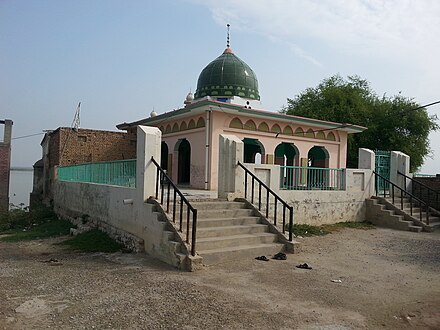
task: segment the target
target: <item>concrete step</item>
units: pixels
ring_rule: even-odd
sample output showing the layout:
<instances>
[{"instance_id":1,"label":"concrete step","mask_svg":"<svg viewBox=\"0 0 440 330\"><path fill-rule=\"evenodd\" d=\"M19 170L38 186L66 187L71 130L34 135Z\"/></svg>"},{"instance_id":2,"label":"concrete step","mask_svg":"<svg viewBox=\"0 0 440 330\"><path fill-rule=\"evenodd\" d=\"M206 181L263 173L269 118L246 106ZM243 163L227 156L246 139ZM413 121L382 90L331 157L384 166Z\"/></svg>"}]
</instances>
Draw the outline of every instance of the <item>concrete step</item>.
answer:
<instances>
[{"instance_id":1,"label":"concrete step","mask_svg":"<svg viewBox=\"0 0 440 330\"><path fill-rule=\"evenodd\" d=\"M419 226L413 225L409 225L408 227L409 231L414 232L421 232L423 228Z\"/></svg>"},{"instance_id":2,"label":"concrete step","mask_svg":"<svg viewBox=\"0 0 440 330\"><path fill-rule=\"evenodd\" d=\"M228 236L246 234L252 234L259 233L268 232L268 226L263 224L253 224L249 225L237 225L233 226L211 227L199 228L197 232L197 238L217 237L224 236Z\"/></svg>"},{"instance_id":3,"label":"concrete step","mask_svg":"<svg viewBox=\"0 0 440 330\"><path fill-rule=\"evenodd\" d=\"M238 202L218 201L213 201L209 202L195 202L190 204L200 212L203 210L218 210L222 209L226 210L226 209L230 210L231 209L244 209L246 205L244 202Z\"/></svg>"},{"instance_id":4,"label":"concrete step","mask_svg":"<svg viewBox=\"0 0 440 330\"><path fill-rule=\"evenodd\" d=\"M242 209L238 208L236 209L218 209L198 210L198 219L207 218L227 218L242 217L253 216L253 210L249 209ZM180 216L180 208L176 212L176 221ZM172 209L168 215L172 218L173 214ZM187 210L184 210L184 219L187 215ZM192 217L192 213L190 213L190 217Z\"/></svg>"},{"instance_id":5,"label":"concrete step","mask_svg":"<svg viewBox=\"0 0 440 330\"><path fill-rule=\"evenodd\" d=\"M198 248L198 253L202 256L204 264L208 265L217 264L224 262L229 262L234 260L253 259L259 256L264 255L269 258L284 249L284 245L280 243L273 243L271 244L243 245L243 246L214 249L200 250ZM261 261L262 263L265 261Z\"/></svg>"},{"instance_id":6,"label":"concrete step","mask_svg":"<svg viewBox=\"0 0 440 330\"><path fill-rule=\"evenodd\" d=\"M266 244L273 243L277 241L277 235L270 233L257 233L253 234L246 234L227 236L217 237L213 237L197 238L197 244L196 249L197 251L201 250L225 248L230 247L237 247L243 245L253 245Z\"/></svg>"},{"instance_id":7,"label":"concrete step","mask_svg":"<svg viewBox=\"0 0 440 330\"><path fill-rule=\"evenodd\" d=\"M260 224L260 217L248 216L249 217L243 216L245 217L227 218L198 218L197 222L197 226L198 230L203 228L212 227L219 227L232 226L245 225ZM184 230L186 227L186 219L184 219L183 224ZM177 225L180 222L176 221Z\"/></svg>"}]
</instances>

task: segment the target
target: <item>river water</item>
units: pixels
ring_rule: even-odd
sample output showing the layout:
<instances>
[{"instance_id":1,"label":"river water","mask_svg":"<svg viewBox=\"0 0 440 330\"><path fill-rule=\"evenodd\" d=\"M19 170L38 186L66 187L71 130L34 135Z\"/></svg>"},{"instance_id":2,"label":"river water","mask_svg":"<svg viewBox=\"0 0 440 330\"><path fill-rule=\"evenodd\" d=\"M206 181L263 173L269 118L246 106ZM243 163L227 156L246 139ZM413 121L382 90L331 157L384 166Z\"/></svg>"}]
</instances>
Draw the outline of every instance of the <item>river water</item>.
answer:
<instances>
[{"instance_id":1,"label":"river water","mask_svg":"<svg viewBox=\"0 0 440 330\"><path fill-rule=\"evenodd\" d=\"M10 204L16 205L14 206L19 206L22 202L25 206L29 206L29 195L32 190L33 182L33 169L25 170L17 170L11 169L10 174L9 200Z\"/></svg>"}]
</instances>

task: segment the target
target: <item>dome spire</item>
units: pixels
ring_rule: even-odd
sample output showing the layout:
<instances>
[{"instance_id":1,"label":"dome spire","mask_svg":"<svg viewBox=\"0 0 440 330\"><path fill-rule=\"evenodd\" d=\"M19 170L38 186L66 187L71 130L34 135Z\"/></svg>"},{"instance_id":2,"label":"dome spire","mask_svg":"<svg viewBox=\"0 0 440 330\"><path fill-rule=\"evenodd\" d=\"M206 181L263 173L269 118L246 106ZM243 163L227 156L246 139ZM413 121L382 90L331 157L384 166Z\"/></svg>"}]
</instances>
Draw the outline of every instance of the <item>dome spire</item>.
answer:
<instances>
[{"instance_id":1,"label":"dome spire","mask_svg":"<svg viewBox=\"0 0 440 330\"><path fill-rule=\"evenodd\" d=\"M228 22L227 27L227 48L231 47L230 46L230 25Z\"/></svg>"}]
</instances>

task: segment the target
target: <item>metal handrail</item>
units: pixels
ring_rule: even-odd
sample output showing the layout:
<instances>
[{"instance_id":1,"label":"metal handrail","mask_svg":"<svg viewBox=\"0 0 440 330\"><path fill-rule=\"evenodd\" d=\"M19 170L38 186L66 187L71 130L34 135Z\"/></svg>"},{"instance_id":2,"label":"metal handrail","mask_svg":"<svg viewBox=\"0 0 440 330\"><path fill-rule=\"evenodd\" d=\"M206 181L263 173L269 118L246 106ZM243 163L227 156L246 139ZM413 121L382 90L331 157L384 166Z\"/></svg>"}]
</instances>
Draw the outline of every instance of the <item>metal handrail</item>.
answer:
<instances>
[{"instance_id":1,"label":"metal handrail","mask_svg":"<svg viewBox=\"0 0 440 330\"><path fill-rule=\"evenodd\" d=\"M261 212L261 187L264 187L266 190L266 219L269 215L269 200L271 195L275 198L274 209L274 215L273 219L275 227L276 226L277 220L277 210L278 200L283 206L283 222L282 229L283 235L285 232L285 228L286 220L285 222L286 214L286 209L290 210L289 211L289 241L293 241L293 207L288 205L288 204L254 174L247 168L243 164L238 161L237 165L241 167L245 172L245 199L247 199L248 181L248 175L250 175L252 179L251 203L254 204L254 192L255 180L259 184L258 201L258 208Z\"/></svg>"},{"instance_id":2,"label":"metal handrail","mask_svg":"<svg viewBox=\"0 0 440 330\"><path fill-rule=\"evenodd\" d=\"M179 232L182 232L183 222L183 204L185 204L187 208L186 239L186 243L191 244L191 256L195 256L196 252L196 243L197 221L197 209L193 207L183 194L172 181L171 179L155 160L153 156L151 160L157 168L155 188L155 199L158 200L159 189L159 185L161 190L161 197L160 204L164 206L164 186L167 185L166 202L166 212L169 213L170 205L170 190L172 186L174 192L172 220L175 224L176 220L176 216L177 194L180 198ZM189 242L190 224L190 211L192 214L191 243Z\"/></svg>"},{"instance_id":3,"label":"metal handrail","mask_svg":"<svg viewBox=\"0 0 440 330\"><path fill-rule=\"evenodd\" d=\"M428 204L422 200L405 190L395 184L386 178L377 173L378 172L373 171L376 177L375 184L375 192L378 197L378 187L377 189L378 182L377 178L379 178L386 182L390 184L391 188L390 194L391 194L393 206L394 205L395 197L394 191L396 187L401 192L400 197L400 209L403 210L403 199L404 195L409 196L410 204L410 215L413 216L413 198L419 205L420 219L423 223L422 212L422 205L425 206L426 212L426 224L428 225L430 224L429 215L430 208ZM383 197L386 198L386 190L383 190Z\"/></svg>"},{"instance_id":4,"label":"metal handrail","mask_svg":"<svg viewBox=\"0 0 440 330\"><path fill-rule=\"evenodd\" d=\"M413 178L410 177L399 171L398 170L398 174L403 176L404 178L404 184L406 188L406 179L410 179L413 185L413 194L416 189L415 190L414 184L416 184L424 188L428 191L428 197L427 195L428 204L430 204L431 200L431 192L437 197L435 198L437 207L440 200L440 192L435 190L423 183L418 181ZM419 188L419 198L422 198L422 190L423 189Z\"/></svg>"}]
</instances>

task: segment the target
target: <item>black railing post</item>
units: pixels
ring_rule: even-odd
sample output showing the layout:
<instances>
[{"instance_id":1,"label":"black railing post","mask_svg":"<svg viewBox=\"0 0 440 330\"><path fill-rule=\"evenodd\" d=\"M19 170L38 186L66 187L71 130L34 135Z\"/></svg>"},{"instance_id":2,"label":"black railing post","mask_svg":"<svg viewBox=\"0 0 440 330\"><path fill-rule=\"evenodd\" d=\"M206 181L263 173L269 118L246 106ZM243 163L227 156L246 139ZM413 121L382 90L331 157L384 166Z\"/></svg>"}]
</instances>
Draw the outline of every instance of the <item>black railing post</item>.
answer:
<instances>
[{"instance_id":1,"label":"black railing post","mask_svg":"<svg viewBox=\"0 0 440 330\"><path fill-rule=\"evenodd\" d=\"M292 238L293 234L293 207L290 207L289 212L289 241L292 241L293 237Z\"/></svg>"},{"instance_id":2,"label":"black railing post","mask_svg":"<svg viewBox=\"0 0 440 330\"><path fill-rule=\"evenodd\" d=\"M167 188L167 213L169 213L170 196L170 188L171 184L170 181L166 180L168 181Z\"/></svg>"},{"instance_id":3,"label":"black railing post","mask_svg":"<svg viewBox=\"0 0 440 330\"><path fill-rule=\"evenodd\" d=\"M258 202L258 208L261 212L261 184L259 181L259 187Z\"/></svg>"},{"instance_id":4,"label":"black railing post","mask_svg":"<svg viewBox=\"0 0 440 330\"><path fill-rule=\"evenodd\" d=\"M197 220L197 209L193 209L193 216L192 233L191 248L191 252L192 256L195 256L196 252L196 238Z\"/></svg>"},{"instance_id":5,"label":"black railing post","mask_svg":"<svg viewBox=\"0 0 440 330\"><path fill-rule=\"evenodd\" d=\"M266 218L268 218L269 210L269 190L267 190L266 197Z\"/></svg>"},{"instance_id":6,"label":"black railing post","mask_svg":"<svg viewBox=\"0 0 440 330\"><path fill-rule=\"evenodd\" d=\"M179 228L180 232L182 232L183 218L183 200L181 197L180 202L180 206L179 223Z\"/></svg>"},{"instance_id":7,"label":"black railing post","mask_svg":"<svg viewBox=\"0 0 440 330\"><path fill-rule=\"evenodd\" d=\"M252 181L251 188L252 189L251 192L251 202L253 205L254 201L254 181L255 181L254 177L252 177Z\"/></svg>"},{"instance_id":8,"label":"black railing post","mask_svg":"<svg viewBox=\"0 0 440 330\"><path fill-rule=\"evenodd\" d=\"M248 190L247 183L247 174L245 171L245 181L244 186L245 184L245 190L244 188L245 192L245 199L247 199L247 188Z\"/></svg>"},{"instance_id":9,"label":"black railing post","mask_svg":"<svg viewBox=\"0 0 440 330\"><path fill-rule=\"evenodd\" d=\"M282 231L284 235L285 229L285 217L286 213L285 215L286 211L285 213L286 209L286 205L284 203L283 206L283 221L282 223L283 231Z\"/></svg>"},{"instance_id":10,"label":"black railing post","mask_svg":"<svg viewBox=\"0 0 440 330\"><path fill-rule=\"evenodd\" d=\"M175 222L176 207L176 203L177 195L176 189L174 189L173 202L173 222Z\"/></svg>"},{"instance_id":11,"label":"black railing post","mask_svg":"<svg viewBox=\"0 0 440 330\"><path fill-rule=\"evenodd\" d=\"M158 196L158 192L160 177L160 173L159 168L157 168L156 173L156 180L155 193L155 197L157 200Z\"/></svg>"},{"instance_id":12,"label":"black railing post","mask_svg":"<svg viewBox=\"0 0 440 330\"><path fill-rule=\"evenodd\" d=\"M277 223L277 203L278 205L277 197L275 197L274 213L274 224L276 227Z\"/></svg>"}]
</instances>

